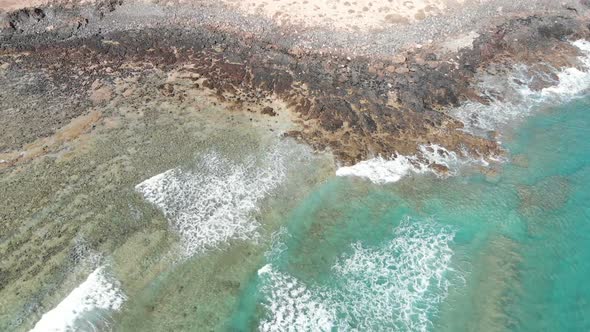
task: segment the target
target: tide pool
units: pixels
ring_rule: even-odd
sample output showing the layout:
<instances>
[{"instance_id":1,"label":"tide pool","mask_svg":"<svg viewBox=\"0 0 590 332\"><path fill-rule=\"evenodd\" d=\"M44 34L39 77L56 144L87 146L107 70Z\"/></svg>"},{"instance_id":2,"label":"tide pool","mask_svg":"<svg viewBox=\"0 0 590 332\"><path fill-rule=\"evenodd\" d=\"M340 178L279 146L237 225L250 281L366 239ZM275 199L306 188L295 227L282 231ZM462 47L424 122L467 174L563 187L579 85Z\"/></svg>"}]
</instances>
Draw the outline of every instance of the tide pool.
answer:
<instances>
[{"instance_id":1,"label":"tide pool","mask_svg":"<svg viewBox=\"0 0 590 332\"><path fill-rule=\"evenodd\" d=\"M231 330L298 331L306 330L359 331L586 331L590 329L590 286L585 279L590 273L590 163L590 99L586 98L538 113L529 119L505 145L510 160L494 172L483 173L473 169L464 169L455 177L442 179L430 174L414 175L392 184L377 185L357 177L332 178L318 188L286 216L285 225L275 233L272 243L258 269L242 289L227 328Z\"/></svg>"}]
</instances>

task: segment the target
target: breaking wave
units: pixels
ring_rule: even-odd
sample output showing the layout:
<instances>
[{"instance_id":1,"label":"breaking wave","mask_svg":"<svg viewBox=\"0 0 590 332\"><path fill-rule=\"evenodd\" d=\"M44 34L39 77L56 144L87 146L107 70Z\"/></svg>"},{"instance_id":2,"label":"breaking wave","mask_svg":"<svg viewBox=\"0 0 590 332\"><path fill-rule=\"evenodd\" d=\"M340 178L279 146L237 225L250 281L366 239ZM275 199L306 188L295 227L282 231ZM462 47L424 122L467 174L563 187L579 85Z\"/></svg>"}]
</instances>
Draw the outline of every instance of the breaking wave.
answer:
<instances>
[{"instance_id":1,"label":"breaking wave","mask_svg":"<svg viewBox=\"0 0 590 332\"><path fill-rule=\"evenodd\" d=\"M515 66L507 79L492 75L483 75L479 87L483 92L483 97L491 101L488 105L475 102L468 102L457 108L450 111L450 115L463 122L465 126L464 130L476 135L485 136L491 131L497 130L527 116L533 111L544 105L553 105L565 102L582 95L590 86L590 42L582 40L572 42L582 53L578 60L583 69L573 68L567 68L560 70L545 65L541 70L523 65ZM535 83L543 83L543 88L533 88Z\"/></svg>"},{"instance_id":2,"label":"breaking wave","mask_svg":"<svg viewBox=\"0 0 590 332\"><path fill-rule=\"evenodd\" d=\"M262 331L331 331L335 324L336 314L326 295L319 289L309 288L303 283L297 279L289 275L276 270L271 264L265 266L258 271L259 277L264 280L264 285L262 290L265 294L265 306L268 311L270 317L260 323L259 328Z\"/></svg>"},{"instance_id":3,"label":"breaking wave","mask_svg":"<svg viewBox=\"0 0 590 332\"><path fill-rule=\"evenodd\" d=\"M280 184L285 177L285 157L278 149L263 157L257 158L250 155L244 162L238 163L215 152L210 152L199 157L196 167L190 172L178 168L169 170L144 181L136 186L137 190L150 202L159 208L169 220L171 226L180 236L184 256L190 256L213 248L232 239L258 239L257 229L259 224L252 215L257 211L259 201Z\"/></svg>"},{"instance_id":4,"label":"breaking wave","mask_svg":"<svg viewBox=\"0 0 590 332\"><path fill-rule=\"evenodd\" d=\"M432 166L437 165L442 166L448 171L444 174L453 174L461 164L472 162L477 160L462 160L455 152L449 151L443 147L435 144L420 146L419 154L411 156L398 155L390 159L378 157L363 161L351 166L341 167L336 171L336 176L353 176L366 178L376 184L380 184L396 182L408 175L413 174L420 174L429 172L439 175Z\"/></svg>"},{"instance_id":5,"label":"breaking wave","mask_svg":"<svg viewBox=\"0 0 590 332\"><path fill-rule=\"evenodd\" d=\"M425 331L432 327L432 320L438 310L439 305L447 295L450 283L448 274L452 271L450 267L453 252L450 247L455 235L454 230L429 221L416 222L407 217L395 230L393 240L377 248L371 247L358 243L352 245L353 251L350 255L343 257L333 266L331 286L307 285L297 279L276 269L272 264L266 265L257 272L263 284L262 291L265 297L264 305L268 315L259 325L261 331L350 331L395 330Z\"/></svg>"},{"instance_id":6,"label":"breaking wave","mask_svg":"<svg viewBox=\"0 0 590 332\"><path fill-rule=\"evenodd\" d=\"M31 332L56 332L80 330L80 326L84 326L83 330L96 330L98 324L108 324L108 311L119 310L126 298L120 289L119 283L107 274L104 267L99 267L89 275L87 279L75 289L53 309L43 315Z\"/></svg>"},{"instance_id":7,"label":"breaking wave","mask_svg":"<svg viewBox=\"0 0 590 332\"><path fill-rule=\"evenodd\" d=\"M533 110L538 109L543 105L552 105L565 102L582 95L590 88L590 42L583 40L571 42L583 54L577 58L582 68L567 68L560 70L553 68L536 69L522 65L514 66L508 80L496 74L482 75L479 87L486 99L492 101L488 104L468 102L450 111L450 115L463 122L465 131L478 136L489 137L489 133L505 127L529 115ZM388 159L379 157L360 162L352 166L338 168L336 176L356 176L366 178L377 184L396 182L408 175L431 172L440 175L432 166L441 165L449 171L444 174L454 174L458 166L465 164L478 164L486 166L487 162L482 159L459 158L457 154L436 144L420 146L418 155L408 156L399 155ZM534 84L540 82L545 87L537 89L531 88ZM496 160L495 156L487 156L492 160Z\"/></svg>"}]
</instances>

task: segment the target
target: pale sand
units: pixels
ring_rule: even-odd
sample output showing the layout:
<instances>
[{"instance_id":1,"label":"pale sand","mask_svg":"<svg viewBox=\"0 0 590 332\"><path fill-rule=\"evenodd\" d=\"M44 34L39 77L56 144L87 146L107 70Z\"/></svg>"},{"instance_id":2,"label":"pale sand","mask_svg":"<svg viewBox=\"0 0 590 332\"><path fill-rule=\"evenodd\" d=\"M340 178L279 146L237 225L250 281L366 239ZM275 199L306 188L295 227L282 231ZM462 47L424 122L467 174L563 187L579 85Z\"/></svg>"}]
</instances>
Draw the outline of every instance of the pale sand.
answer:
<instances>
[{"instance_id":1,"label":"pale sand","mask_svg":"<svg viewBox=\"0 0 590 332\"><path fill-rule=\"evenodd\" d=\"M44 5L50 2L47 0L0 0L0 10L4 10L9 11L18 9L26 7L32 7Z\"/></svg>"},{"instance_id":2,"label":"pale sand","mask_svg":"<svg viewBox=\"0 0 590 332\"><path fill-rule=\"evenodd\" d=\"M99 0L0 0L0 11L12 11L24 8L43 7L58 4L79 4L94 3Z\"/></svg>"},{"instance_id":3,"label":"pale sand","mask_svg":"<svg viewBox=\"0 0 590 332\"><path fill-rule=\"evenodd\" d=\"M471 2L475 0L325 0L221 0L222 3L244 13L262 15L273 20L279 25L302 25L308 27L328 27L347 30L366 30L383 28L393 24L406 24L420 21L428 17L442 14L451 8L459 6L466 2ZM9 11L27 7L35 7L58 3L92 3L96 0L0 0L0 11ZM132 2L157 3L161 5L190 4L205 4L209 1L183 0L132 0Z\"/></svg>"},{"instance_id":4,"label":"pale sand","mask_svg":"<svg viewBox=\"0 0 590 332\"><path fill-rule=\"evenodd\" d=\"M428 17L442 14L450 9L461 5L468 0L337 0L221 0L225 3L249 14L261 14L273 19L280 25L290 24L311 27L330 27L338 29L355 30L363 30L383 28L393 24L406 24L420 21Z\"/></svg>"}]
</instances>

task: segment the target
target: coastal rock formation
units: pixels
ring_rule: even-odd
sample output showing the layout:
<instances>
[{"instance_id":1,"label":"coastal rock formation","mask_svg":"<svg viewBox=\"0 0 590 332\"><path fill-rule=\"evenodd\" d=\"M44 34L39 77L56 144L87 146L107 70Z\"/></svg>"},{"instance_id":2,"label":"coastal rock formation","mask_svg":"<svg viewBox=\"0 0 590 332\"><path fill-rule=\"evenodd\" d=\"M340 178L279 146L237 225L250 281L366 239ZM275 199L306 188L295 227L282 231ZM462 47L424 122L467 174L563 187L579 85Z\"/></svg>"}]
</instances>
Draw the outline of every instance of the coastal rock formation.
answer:
<instances>
[{"instance_id":1,"label":"coastal rock formation","mask_svg":"<svg viewBox=\"0 0 590 332\"><path fill-rule=\"evenodd\" d=\"M33 26L32 31L49 15L42 9L24 9L8 15L9 27L2 30L2 64L12 74L31 68L44 72L46 81L37 84L67 87L59 92L72 96L86 95L91 83L97 80L141 74L141 70L128 68L156 67L164 71L178 70L191 74L194 81L193 89L208 89L222 102L239 109L254 108L265 109L264 100L279 99L289 104L287 110L297 115L301 128L285 134L298 138L319 150L330 149L341 162L349 164L377 155L414 154L420 145L434 143L439 144L449 150L484 158L500 154L500 148L494 140L475 136L460 130L463 124L443 112L445 108L457 106L466 99L487 103L474 86L478 72L493 68L506 68L515 63L532 65L543 63L558 68L571 64L577 52L566 40L570 38L583 38L589 33L582 21L569 17L529 17L510 20L474 40L472 48L463 49L457 54L439 54L435 47L411 48L385 59L331 55L285 48L277 42L263 40L206 26L197 26L190 30L168 27L118 31L106 34L92 33L75 38L70 32L84 28L84 24L67 25L61 29L31 36L22 29ZM169 96L183 94L171 83L161 86L162 94ZM115 10L117 4L112 1L94 8L93 13ZM75 116L86 102L77 102L65 116ZM539 78L533 82L533 88L541 88L549 83ZM18 142L13 137L2 137L3 142ZM89 99L96 103L96 90ZM20 148L17 143L2 148ZM79 21L84 22L89 19L80 16ZM10 57L24 52L26 56ZM4 136L14 134L4 130Z\"/></svg>"},{"instance_id":2,"label":"coastal rock formation","mask_svg":"<svg viewBox=\"0 0 590 332\"><path fill-rule=\"evenodd\" d=\"M279 25L274 19L252 17L213 2L201 1L182 6L172 1L64 1L37 1L29 9L16 6L0 14L0 172L4 185L0 187L0 196L7 197L0 212L0 294L14 305L0 316L0 329L26 328L27 321L41 312L64 281L60 278L81 259L72 246L87 227L83 251L112 253L130 236L146 229L146 224L125 221L142 219L128 201L141 199L121 189L139 183L136 177L157 174L178 161L179 155L190 159L196 133L204 132L203 136L224 137L227 125L264 123L263 132L295 138L319 151L329 151L341 166L380 156L382 160L402 160L429 168L437 174L453 173L436 159L471 157L485 162L503 153L495 132L474 133L468 130L469 123L454 117L452 110L470 103L485 105L511 98L502 91L482 91L488 77L506 78L517 65L525 69L526 79L513 79L514 83L538 92L557 83L560 68L580 67L578 50L569 41L588 38L588 7L572 0L565 7L550 0L538 0L530 9L514 3L510 11L491 6L515 1L493 0L466 9L458 14L440 13L403 19L392 14L381 31L326 30L323 23L318 26ZM165 221L150 217L151 227L167 235ZM133 155L142 150L151 152L131 162ZM420 160L425 153L436 157L425 164ZM154 156L164 156L157 166L152 166ZM121 211L131 214L128 219L121 218ZM40 285L48 281L51 286L43 290ZM335 171L330 158L328 173ZM164 148L176 152L167 157ZM108 153L99 148L104 144Z\"/></svg>"}]
</instances>

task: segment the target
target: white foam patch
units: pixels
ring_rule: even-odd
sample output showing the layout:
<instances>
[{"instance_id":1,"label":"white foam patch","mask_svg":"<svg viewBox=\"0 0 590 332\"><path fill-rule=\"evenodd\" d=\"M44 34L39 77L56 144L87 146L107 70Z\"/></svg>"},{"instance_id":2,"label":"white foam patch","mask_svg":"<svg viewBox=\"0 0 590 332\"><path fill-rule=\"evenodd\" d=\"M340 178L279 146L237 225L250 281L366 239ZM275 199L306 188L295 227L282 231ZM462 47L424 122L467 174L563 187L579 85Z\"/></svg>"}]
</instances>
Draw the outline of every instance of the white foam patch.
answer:
<instances>
[{"instance_id":1,"label":"white foam patch","mask_svg":"<svg viewBox=\"0 0 590 332\"><path fill-rule=\"evenodd\" d=\"M269 264L258 271L263 284L262 291L266 296L264 304L268 313L267 318L260 323L260 330L265 331L329 331L333 330L356 331L388 330L399 331L428 331L432 326L432 317L436 315L441 302L446 298L450 284L448 275L452 270L450 266L453 253L450 245L455 235L454 231L430 221L420 222L413 221L407 218L394 230L394 239L378 248L368 247L360 243L353 244L353 253L341 259L333 268L332 287L312 286L306 285L295 278L277 270Z\"/></svg>"},{"instance_id":2,"label":"white foam patch","mask_svg":"<svg viewBox=\"0 0 590 332\"><path fill-rule=\"evenodd\" d=\"M417 173L423 172L422 167L413 165L411 158L401 155L388 160L382 157L381 156L360 162L352 166L340 167L336 172L336 176L354 176L366 178L375 183L379 184L399 181L403 177L412 172Z\"/></svg>"},{"instance_id":3,"label":"white foam patch","mask_svg":"<svg viewBox=\"0 0 590 332\"><path fill-rule=\"evenodd\" d=\"M321 294L317 289L309 289L302 283L295 278L275 270L270 264L265 266L258 271L259 277L266 281L262 290L266 296L265 306L269 313L269 318L260 322L259 329L262 331L330 331L334 326L335 318L335 313L326 297Z\"/></svg>"},{"instance_id":4,"label":"white foam patch","mask_svg":"<svg viewBox=\"0 0 590 332\"><path fill-rule=\"evenodd\" d=\"M582 54L578 59L584 70L576 68L567 68L560 70L554 69L556 78L544 72L533 70L523 65L515 66L513 71L506 80L500 79L494 75L483 79L480 85L484 97L492 101L488 106L475 102L468 102L450 112L451 115L464 123L466 132L484 136L490 131L499 129L523 118L543 105L549 105L566 102L581 95L590 88L590 42L583 40L579 40L571 43L578 48ZM544 81L553 84L538 91L530 89L530 85L536 77L540 77Z\"/></svg>"},{"instance_id":5,"label":"white foam patch","mask_svg":"<svg viewBox=\"0 0 590 332\"><path fill-rule=\"evenodd\" d=\"M523 65L516 66L508 80L502 80L496 75L484 76L480 85L483 95L492 102L488 105L474 102L468 102L450 112L451 115L464 123L464 130L476 135L487 136L488 132L501 128L529 115L532 111L545 104L552 104L565 102L581 95L590 88L590 42L583 40L571 42L583 54L577 58L584 69L572 68L566 68L560 71L555 70L557 79L546 73L536 70L532 76L531 69ZM407 175L434 172L432 165L436 164L446 166L452 175L461 164L488 164L484 159L459 158L457 154L437 145L421 145L418 155L408 156L399 155L391 158L379 157L360 162L352 166L338 168L336 176L354 176L366 178L377 184L397 182ZM536 77L542 77L544 82L551 82L555 84L537 91L531 90L530 85Z\"/></svg>"},{"instance_id":6,"label":"white foam patch","mask_svg":"<svg viewBox=\"0 0 590 332\"><path fill-rule=\"evenodd\" d=\"M337 264L334 268L336 274L345 281L343 287L347 290L341 296L347 304L347 312L350 316L349 320L363 322L360 330L369 330L381 327L388 327L393 330L404 331L426 331L432 324L430 319L448 293L449 282L445 275L449 270L453 253L450 245L454 237L454 232L447 228L441 227L430 221L420 222L407 219L394 231L394 239L384 246L377 249L365 247L360 243L353 244L354 253ZM343 329L348 325L340 324Z\"/></svg>"},{"instance_id":7,"label":"white foam patch","mask_svg":"<svg viewBox=\"0 0 590 332\"><path fill-rule=\"evenodd\" d=\"M173 169L153 177L137 185L136 190L143 194L146 200L157 206L169 220L171 227L180 235L184 255L189 256L214 248L232 239L256 240L258 236L257 229L259 225L252 215L258 210L258 202L285 179L284 157L277 149L263 158L248 157L243 163L237 163L217 153L213 152L201 156L194 171L186 171L179 169Z\"/></svg>"},{"instance_id":8,"label":"white foam patch","mask_svg":"<svg viewBox=\"0 0 590 332\"><path fill-rule=\"evenodd\" d=\"M452 173L462 163L467 162L461 160L455 152L450 151L439 145L432 144L430 145L422 145L418 155L410 156L399 155L389 159L378 157L363 161L351 166L341 167L336 171L336 176L353 176L366 178L375 183L380 184L396 182L408 175L413 174L419 174L429 172L435 173L431 166L435 164L445 166Z\"/></svg>"},{"instance_id":9,"label":"white foam patch","mask_svg":"<svg viewBox=\"0 0 590 332\"><path fill-rule=\"evenodd\" d=\"M104 267L99 267L89 275L87 279L73 291L53 309L42 316L40 320L30 332L50 332L73 331L77 330L75 323L83 318L83 316L91 313L97 310L105 310L110 311L119 310L126 298L120 289L117 281L112 278L107 277ZM95 322L81 322L87 325L94 326Z\"/></svg>"}]
</instances>

